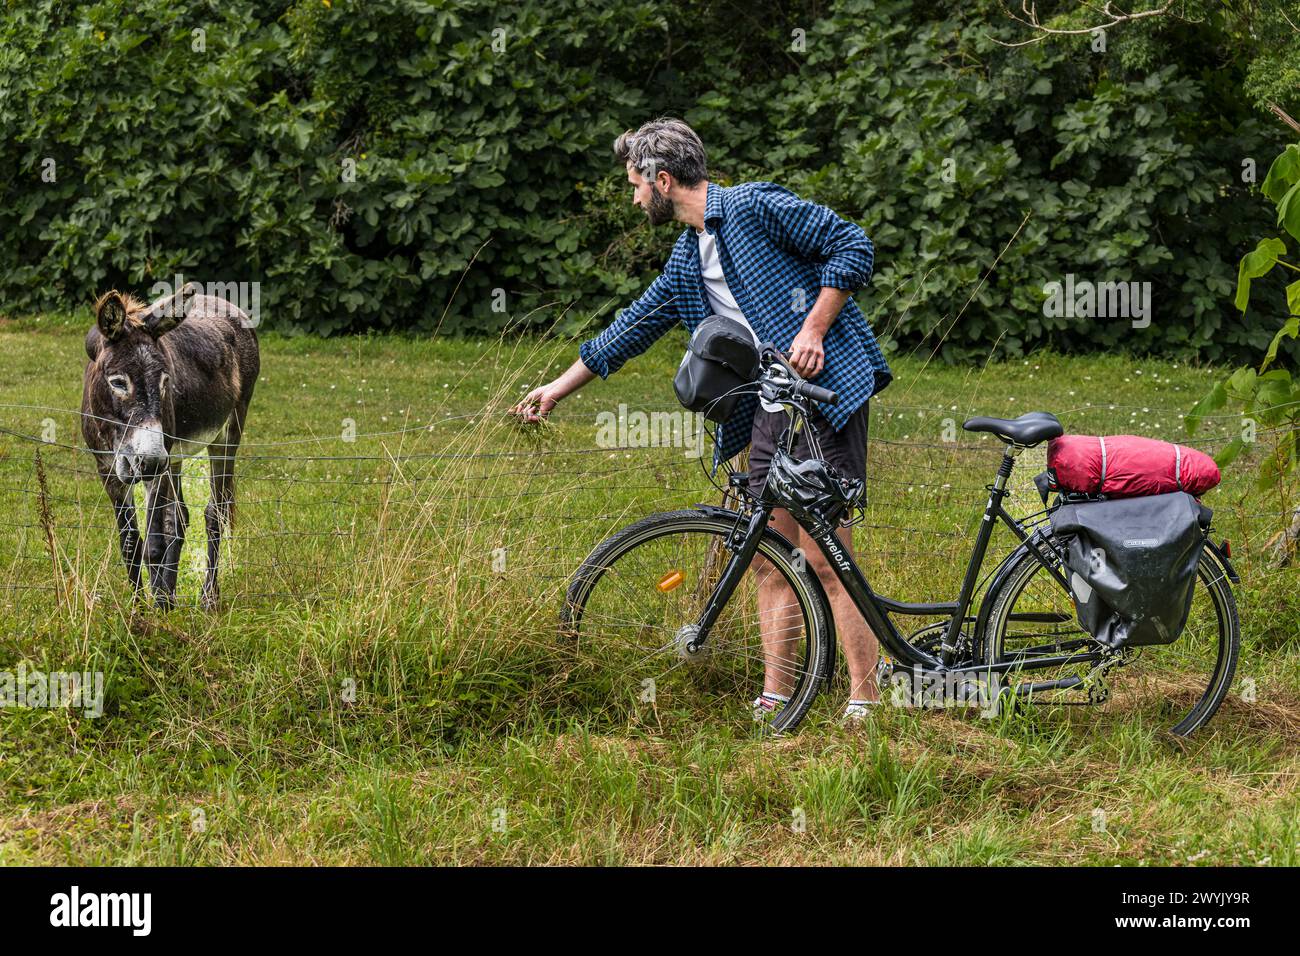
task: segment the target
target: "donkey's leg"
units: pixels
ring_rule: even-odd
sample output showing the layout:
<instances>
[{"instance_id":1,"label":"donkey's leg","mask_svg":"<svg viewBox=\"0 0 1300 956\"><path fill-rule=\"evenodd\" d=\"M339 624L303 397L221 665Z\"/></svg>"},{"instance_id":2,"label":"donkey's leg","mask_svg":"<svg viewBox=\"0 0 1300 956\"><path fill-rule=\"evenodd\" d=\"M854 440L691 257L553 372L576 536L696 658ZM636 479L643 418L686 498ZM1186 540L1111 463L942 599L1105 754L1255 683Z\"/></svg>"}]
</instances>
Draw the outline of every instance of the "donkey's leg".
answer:
<instances>
[{"instance_id":1,"label":"donkey's leg","mask_svg":"<svg viewBox=\"0 0 1300 956\"><path fill-rule=\"evenodd\" d=\"M184 545L189 516L184 500L181 478L181 460L176 460L160 480L168 483L169 506L164 533L164 548L161 563L162 584L174 601L176 594L180 560Z\"/></svg>"},{"instance_id":2,"label":"donkey's leg","mask_svg":"<svg viewBox=\"0 0 1300 956\"><path fill-rule=\"evenodd\" d=\"M167 573L166 558L174 536L174 526L173 497L169 470L149 482L146 495L147 534L146 549L150 586L159 607L166 610L174 606L175 590L175 576Z\"/></svg>"},{"instance_id":3,"label":"donkey's leg","mask_svg":"<svg viewBox=\"0 0 1300 956\"><path fill-rule=\"evenodd\" d=\"M211 487L210 500L205 509L205 519L207 538L207 569L202 594L202 605L209 610L215 609L219 603L218 569L222 528L231 526L234 507L234 461L242 436L242 426L247 406L241 403L236 408L222 435L208 447Z\"/></svg>"},{"instance_id":4,"label":"donkey's leg","mask_svg":"<svg viewBox=\"0 0 1300 956\"><path fill-rule=\"evenodd\" d=\"M120 551L128 573L128 577L137 593L142 589L142 571L143 549L137 522L133 490L131 486L124 485L112 478L106 478L105 489L113 508L119 535Z\"/></svg>"},{"instance_id":5,"label":"donkey's leg","mask_svg":"<svg viewBox=\"0 0 1300 956\"><path fill-rule=\"evenodd\" d=\"M183 495L182 471L181 462L177 462L172 467L172 477L175 494L175 504L176 518L179 537L183 540L188 529L190 514Z\"/></svg>"}]
</instances>

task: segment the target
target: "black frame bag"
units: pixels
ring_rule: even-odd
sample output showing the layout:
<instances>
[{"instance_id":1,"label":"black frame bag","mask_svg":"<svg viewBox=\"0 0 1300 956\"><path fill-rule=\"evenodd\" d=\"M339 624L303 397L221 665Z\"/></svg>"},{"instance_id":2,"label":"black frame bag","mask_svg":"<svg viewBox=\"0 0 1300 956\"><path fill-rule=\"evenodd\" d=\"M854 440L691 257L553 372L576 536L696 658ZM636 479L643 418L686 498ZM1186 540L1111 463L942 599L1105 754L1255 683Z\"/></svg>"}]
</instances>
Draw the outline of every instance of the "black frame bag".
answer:
<instances>
[{"instance_id":1,"label":"black frame bag","mask_svg":"<svg viewBox=\"0 0 1300 956\"><path fill-rule=\"evenodd\" d=\"M1062 504L1050 517L1053 533L1065 547L1065 565L1080 624L1099 641L1112 648L1167 644L1176 640L1186 624L1195 591L1197 572L1212 512L1188 493L1175 492L1149 496Z\"/></svg>"},{"instance_id":2,"label":"black frame bag","mask_svg":"<svg viewBox=\"0 0 1300 956\"><path fill-rule=\"evenodd\" d=\"M674 378L674 391L680 403L690 411L704 413L705 419L720 424L729 419L742 394L741 387L757 381L759 369L759 353L753 337L744 322L714 314L702 321L691 337L685 356Z\"/></svg>"}]
</instances>

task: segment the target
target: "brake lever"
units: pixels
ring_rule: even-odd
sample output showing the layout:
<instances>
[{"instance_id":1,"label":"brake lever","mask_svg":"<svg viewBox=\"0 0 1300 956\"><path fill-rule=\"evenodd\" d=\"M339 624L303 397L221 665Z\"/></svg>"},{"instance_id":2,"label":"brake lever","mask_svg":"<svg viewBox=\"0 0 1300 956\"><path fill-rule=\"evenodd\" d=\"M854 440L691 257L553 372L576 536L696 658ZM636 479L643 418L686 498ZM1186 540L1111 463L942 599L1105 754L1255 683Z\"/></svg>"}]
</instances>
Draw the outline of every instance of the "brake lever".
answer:
<instances>
[{"instance_id":1,"label":"brake lever","mask_svg":"<svg viewBox=\"0 0 1300 956\"><path fill-rule=\"evenodd\" d=\"M764 347L765 352L769 353L777 359L781 366L787 370L795 379L799 379L798 373L789 362L790 353L783 351L768 343Z\"/></svg>"},{"instance_id":2,"label":"brake lever","mask_svg":"<svg viewBox=\"0 0 1300 956\"><path fill-rule=\"evenodd\" d=\"M773 356L777 363L769 363L767 374L770 374L774 364L778 364L785 371L786 381L764 381L760 386L760 401L765 410L772 412L780 411L785 405L792 405L806 416L809 410L795 393L795 387L804 380L788 361L788 353L777 348L769 342L762 345L763 356ZM784 396L772 393L778 388L785 392Z\"/></svg>"}]
</instances>

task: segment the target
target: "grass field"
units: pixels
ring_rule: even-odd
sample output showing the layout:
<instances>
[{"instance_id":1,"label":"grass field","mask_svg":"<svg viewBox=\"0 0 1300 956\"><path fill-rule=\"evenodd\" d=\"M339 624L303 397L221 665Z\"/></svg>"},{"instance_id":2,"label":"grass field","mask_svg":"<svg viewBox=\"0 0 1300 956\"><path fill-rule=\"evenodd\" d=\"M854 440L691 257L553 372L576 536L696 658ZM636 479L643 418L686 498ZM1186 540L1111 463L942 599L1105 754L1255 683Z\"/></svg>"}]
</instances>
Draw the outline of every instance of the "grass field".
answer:
<instances>
[{"instance_id":1,"label":"grass field","mask_svg":"<svg viewBox=\"0 0 1300 956\"><path fill-rule=\"evenodd\" d=\"M1242 457L1208 499L1241 573L1242 657L1233 691L1211 724L1188 742L1166 737L1148 711L1043 708L1001 719L888 707L859 728L837 724L843 693L824 696L796 736L772 741L709 729L661 733L653 719L607 727L572 680L554 623L567 575L604 535L648 513L720 500L688 447L605 447L597 424L600 413L678 412L669 383L684 340L677 336L563 404L543 430L522 430L503 414L526 386L550 379L577 354L572 341L466 342L381 337L326 340L262 336L262 370L238 467L238 519L226 550L222 609L210 615L196 608L202 565L203 459L186 462L185 494L193 517L182 569L181 608L168 614L133 607L101 488L77 444L84 316L0 321L0 670L103 672L106 690L102 717L63 708L0 708L0 862L109 864L582 863L1296 864L1300 857L1300 574L1268 567L1266 546L1292 502L1253 490L1258 453ZM1138 433L1183 441L1181 415L1213 382L1216 370L1120 357L1039 357L972 369L944 368L918 355L892 358L897 380L873 402L867 517L854 535L863 568L878 591L910 600L951 598L1001 445L955 428L966 415L1056 411L1071 432ZM1030 479L1043 463L1042 449L1026 454L1014 479L1013 513L1041 510ZM1240 424L1230 414L1211 420L1192 442L1214 451Z\"/></svg>"}]
</instances>

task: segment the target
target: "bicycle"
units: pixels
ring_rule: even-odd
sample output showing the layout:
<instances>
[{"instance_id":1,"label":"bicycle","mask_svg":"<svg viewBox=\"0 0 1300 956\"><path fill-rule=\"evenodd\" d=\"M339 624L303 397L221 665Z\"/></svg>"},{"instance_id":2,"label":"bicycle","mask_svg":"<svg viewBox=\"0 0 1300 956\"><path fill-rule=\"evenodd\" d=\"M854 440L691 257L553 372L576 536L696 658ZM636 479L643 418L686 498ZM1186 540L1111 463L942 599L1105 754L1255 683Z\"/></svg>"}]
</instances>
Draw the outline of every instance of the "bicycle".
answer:
<instances>
[{"instance_id":1,"label":"bicycle","mask_svg":"<svg viewBox=\"0 0 1300 956\"><path fill-rule=\"evenodd\" d=\"M884 701L909 706L977 705L988 715L1028 702L1091 706L1122 698L1186 737L1214 716L1231 684L1240 646L1240 627L1231 584L1240 582L1224 548L1207 538L1188 624L1176 643L1132 649L1110 649L1079 627L1064 562L1065 548L1052 534L1048 517L1069 497L1060 495L1042 510L1017 520L1003 506L1014 464L1020 453L1064 432L1055 416L1037 411L1015 419L971 418L964 429L995 434L1006 445L955 601L900 601L875 592L853 558L841 548L834 530L865 518L861 482L839 478L810 439L811 458L796 463L790 453L797 429L806 426L812 403L835 404L836 395L802 379L777 348L763 344L756 390L768 408L784 408L791 420L774 453L767 483L758 496L749 492L747 473L729 473L737 508L708 505L650 515L608 537L589 554L569 581L560 623L574 656L569 679L582 681L600 716L614 724L697 725L722 713L755 726L745 704L762 685L765 667L776 667L792 691L784 708L757 725L761 732L784 733L797 727L834 674L836 643L833 618L820 580L785 537L766 525L773 508L787 508L815 542L882 645L878 681ZM752 600L730 600L751 585L745 576L757 554L769 561L788 587L789 603L780 607L789 623L763 640ZM996 522L1001 521L1020 541L992 570L977 608L973 604ZM893 616L941 618L905 635Z\"/></svg>"}]
</instances>

